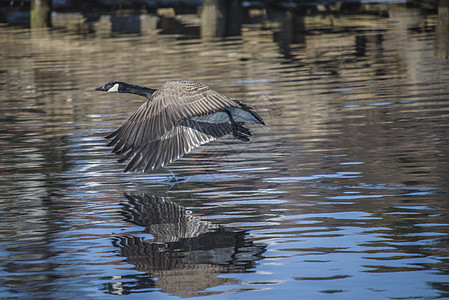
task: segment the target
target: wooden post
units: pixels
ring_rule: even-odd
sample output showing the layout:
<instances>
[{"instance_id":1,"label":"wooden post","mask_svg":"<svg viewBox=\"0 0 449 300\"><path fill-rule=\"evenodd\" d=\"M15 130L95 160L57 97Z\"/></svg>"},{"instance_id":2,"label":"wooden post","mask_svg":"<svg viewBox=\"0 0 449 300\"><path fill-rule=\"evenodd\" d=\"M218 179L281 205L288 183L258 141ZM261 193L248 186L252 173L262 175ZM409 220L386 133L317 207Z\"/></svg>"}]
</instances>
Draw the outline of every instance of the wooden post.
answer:
<instances>
[{"instance_id":1,"label":"wooden post","mask_svg":"<svg viewBox=\"0 0 449 300\"><path fill-rule=\"evenodd\" d=\"M201 14L201 37L206 38L221 37L227 35L239 35L241 32L242 14L239 0L203 0L203 4Z\"/></svg>"},{"instance_id":2,"label":"wooden post","mask_svg":"<svg viewBox=\"0 0 449 300\"><path fill-rule=\"evenodd\" d=\"M51 27L51 16L52 0L32 0L31 5L30 22L31 28Z\"/></svg>"},{"instance_id":3,"label":"wooden post","mask_svg":"<svg viewBox=\"0 0 449 300\"><path fill-rule=\"evenodd\" d=\"M226 3L226 18L225 35L235 36L241 34L242 20L242 9L239 0L227 0Z\"/></svg>"},{"instance_id":4,"label":"wooden post","mask_svg":"<svg viewBox=\"0 0 449 300\"><path fill-rule=\"evenodd\" d=\"M201 38L210 38L223 36L225 32L225 9L224 0L203 0L203 4L201 14Z\"/></svg>"},{"instance_id":5,"label":"wooden post","mask_svg":"<svg viewBox=\"0 0 449 300\"><path fill-rule=\"evenodd\" d=\"M438 17L438 22L436 30L436 36L435 49L436 57L443 59L449 59L449 0L439 0Z\"/></svg>"}]
</instances>

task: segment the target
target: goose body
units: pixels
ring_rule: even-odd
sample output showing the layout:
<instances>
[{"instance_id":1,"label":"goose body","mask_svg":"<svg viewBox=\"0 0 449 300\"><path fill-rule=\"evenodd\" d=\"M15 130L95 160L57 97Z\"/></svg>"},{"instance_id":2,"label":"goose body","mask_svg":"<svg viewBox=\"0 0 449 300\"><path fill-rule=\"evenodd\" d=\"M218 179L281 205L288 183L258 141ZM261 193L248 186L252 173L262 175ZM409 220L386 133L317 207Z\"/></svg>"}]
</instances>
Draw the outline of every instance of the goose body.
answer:
<instances>
[{"instance_id":1,"label":"goose body","mask_svg":"<svg viewBox=\"0 0 449 300\"><path fill-rule=\"evenodd\" d=\"M236 100L227 97L217 92L200 82L185 80L173 80L165 82L159 90L115 81L109 82L95 90L120 93L133 93L147 98L146 102L118 129L106 137L111 140L108 146L114 146L113 153L123 156L119 161L129 161L124 171L139 171L148 172L172 162L195 148L231 133L237 138L243 141L249 141L250 130L243 126L244 123L255 123L265 125L261 117L250 107Z\"/></svg>"}]
</instances>

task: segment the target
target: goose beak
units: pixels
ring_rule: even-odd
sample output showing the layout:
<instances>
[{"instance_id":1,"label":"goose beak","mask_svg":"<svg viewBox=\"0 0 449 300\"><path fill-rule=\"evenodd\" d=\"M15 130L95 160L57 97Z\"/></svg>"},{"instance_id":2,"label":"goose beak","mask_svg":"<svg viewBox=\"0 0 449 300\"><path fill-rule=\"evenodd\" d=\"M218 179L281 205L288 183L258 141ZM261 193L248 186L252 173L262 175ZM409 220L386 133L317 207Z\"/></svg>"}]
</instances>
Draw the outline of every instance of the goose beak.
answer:
<instances>
[{"instance_id":1,"label":"goose beak","mask_svg":"<svg viewBox=\"0 0 449 300\"><path fill-rule=\"evenodd\" d=\"M104 86L99 87L95 88L95 91L105 91L105 90Z\"/></svg>"}]
</instances>

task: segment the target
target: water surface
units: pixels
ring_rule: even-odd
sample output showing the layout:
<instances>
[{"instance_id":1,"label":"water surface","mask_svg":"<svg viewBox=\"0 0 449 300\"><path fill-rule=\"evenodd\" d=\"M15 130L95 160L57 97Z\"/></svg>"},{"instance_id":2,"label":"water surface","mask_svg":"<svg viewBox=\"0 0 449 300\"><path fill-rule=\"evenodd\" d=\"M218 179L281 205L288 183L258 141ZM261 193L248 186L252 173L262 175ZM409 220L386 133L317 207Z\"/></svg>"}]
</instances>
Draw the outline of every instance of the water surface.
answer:
<instances>
[{"instance_id":1,"label":"water surface","mask_svg":"<svg viewBox=\"0 0 449 300\"><path fill-rule=\"evenodd\" d=\"M191 14L175 18L183 30L169 30L150 26L158 16L142 15L137 18L150 29L136 33L120 29L117 20L105 15L92 24L89 31L54 29L40 31L4 26L0 27L0 138L0 294L2 298L109 298L125 295L132 298L153 297L160 299L199 297L223 299L272 299L281 295L289 299L435 299L449 297L448 177L449 147L449 63L439 54L438 15L396 7L383 14L295 17L294 22L281 16L256 15L243 25L241 36L202 41L198 35L198 18ZM169 166L148 174L121 173L124 165L117 163L103 137L121 124L145 99L134 96L93 92L94 88L114 79L157 88L168 79L196 79L233 98L245 101L261 113L268 126L251 126L254 136L249 144L227 137L200 148ZM173 184L172 173L182 181Z\"/></svg>"}]
</instances>

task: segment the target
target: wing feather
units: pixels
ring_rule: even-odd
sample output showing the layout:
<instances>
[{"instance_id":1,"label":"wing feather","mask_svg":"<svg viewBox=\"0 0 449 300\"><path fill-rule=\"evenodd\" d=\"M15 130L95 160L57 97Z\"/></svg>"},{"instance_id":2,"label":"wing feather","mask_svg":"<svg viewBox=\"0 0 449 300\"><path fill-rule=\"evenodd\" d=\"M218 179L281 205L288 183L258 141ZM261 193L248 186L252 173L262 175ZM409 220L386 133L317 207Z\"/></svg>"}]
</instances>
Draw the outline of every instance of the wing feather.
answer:
<instances>
[{"instance_id":1,"label":"wing feather","mask_svg":"<svg viewBox=\"0 0 449 300\"><path fill-rule=\"evenodd\" d=\"M199 122L191 120L187 120L174 128L169 132L164 135L161 139L152 141L138 148L131 150L131 153L126 153L126 159L130 159L124 171L139 171L148 172L152 170L168 164L190 152L195 148L233 132L229 123L213 123Z\"/></svg>"}]
</instances>

